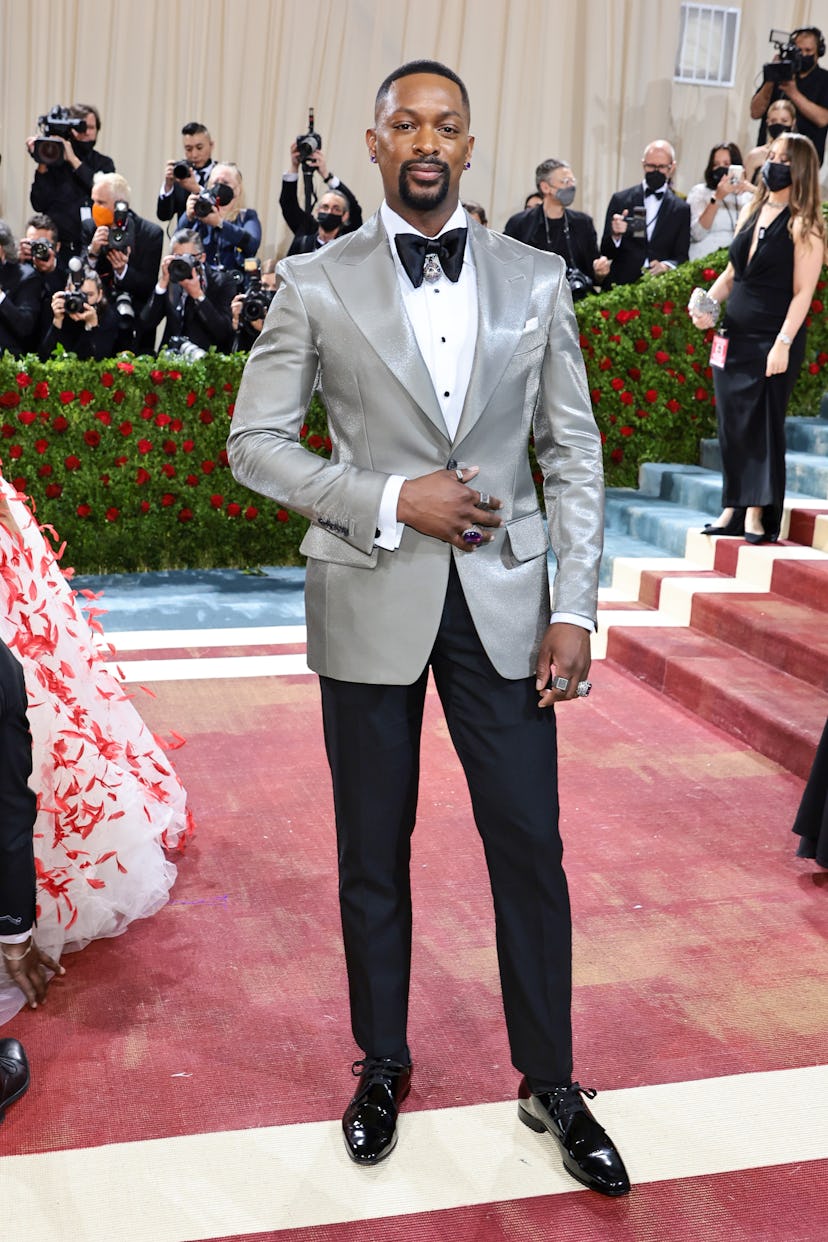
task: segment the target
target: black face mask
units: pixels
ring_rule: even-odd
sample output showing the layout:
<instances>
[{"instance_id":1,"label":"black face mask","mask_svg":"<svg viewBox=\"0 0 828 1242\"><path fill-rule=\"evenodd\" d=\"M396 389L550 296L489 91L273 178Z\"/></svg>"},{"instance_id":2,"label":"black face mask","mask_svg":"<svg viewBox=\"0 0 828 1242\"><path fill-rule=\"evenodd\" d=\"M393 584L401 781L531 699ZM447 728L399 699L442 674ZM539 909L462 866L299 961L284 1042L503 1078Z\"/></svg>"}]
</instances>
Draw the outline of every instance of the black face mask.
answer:
<instances>
[{"instance_id":1,"label":"black face mask","mask_svg":"<svg viewBox=\"0 0 828 1242\"><path fill-rule=\"evenodd\" d=\"M816 57L812 55L804 55L801 57L799 73L804 73L813 68L816 63Z\"/></svg>"},{"instance_id":2,"label":"black face mask","mask_svg":"<svg viewBox=\"0 0 828 1242\"><path fill-rule=\"evenodd\" d=\"M790 125L784 125L780 123L774 123L767 126L767 133L771 140L774 140L784 133L792 131Z\"/></svg>"},{"instance_id":3,"label":"black face mask","mask_svg":"<svg viewBox=\"0 0 828 1242\"><path fill-rule=\"evenodd\" d=\"M76 155L79 159L84 160L91 152L95 146L95 142L86 140L84 141L74 138L70 138L70 143Z\"/></svg>"},{"instance_id":4,"label":"black face mask","mask_svg":"<svg viewBox=\"0 0 828 1242\"><path fill-rule=\"evenodd\" d=\"M769 160L763 164L761 172L762 178L769 191L773 192L782 190L790 186L792 182L792 176L790 166L786 164L773 162Z\"/></svg>"},{"instance_id":5,"label":"black face mask","mask_svg":"<svg viewBox=\"0 0 828 1242\"><path fill-rule=\"evenodd\" d=\"M343 222L343 215L334 212L320 211L317 216L317 222L320 228L327 232L331 232L341 226Z\"/></svg>"},{"instance_id":6,"label":"black face mask","mask_svg":"<svg viewBox=\"0 0 828 1242\"><path fill-rule=\"evenodd\" d=\"M664 173L660 171L647 171L645 174L645 181L649 190L657 191L661 189L665 186L667 179Z\"/></svg>"},{"instance_id":7,"label":"black face mask","mask_svg":"<svg viewBox=\"0 0 828 1242\"><path fill-rule=\"evenodd\" d=\"M711 180L714 186L718 186L723 178L727 175L728 168L723 166L722 167L714 168L711 173Z\"/></svg>"}]
</instances>

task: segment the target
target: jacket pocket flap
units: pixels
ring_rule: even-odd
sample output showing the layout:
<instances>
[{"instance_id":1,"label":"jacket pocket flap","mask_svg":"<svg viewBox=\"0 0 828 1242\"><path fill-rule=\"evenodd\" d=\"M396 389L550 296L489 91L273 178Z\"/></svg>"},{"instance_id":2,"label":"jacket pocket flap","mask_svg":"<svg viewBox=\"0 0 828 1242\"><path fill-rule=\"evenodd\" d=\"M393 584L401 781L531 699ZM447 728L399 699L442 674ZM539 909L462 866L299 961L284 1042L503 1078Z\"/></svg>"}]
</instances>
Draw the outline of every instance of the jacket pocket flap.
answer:
<instances>
[{"instance_id":1,"label":"jacket pocket flap","mask_svg":"<svg viewBox=\"0 0 828 1242\"><path fill-rule=\"evenodd\" d=\"M300 545L300 553L308 557L332 563L368 569L374 568L377 563L379 549L375 545L368 555L347 542L342 538L312 523Z\"/></svg>"},{"instance_id":2,"label":"jacket pocket flap","mask_svg":"<svg viewBox=\"0 0 828 1242\"><path fill-rule=\"evenodd\" d=\"M536 511L510 521L505 525L513 554L518 561L525 561L545 554L548 549L548 542L544 523L541 513Z\"/></svg>"}]
</instances>

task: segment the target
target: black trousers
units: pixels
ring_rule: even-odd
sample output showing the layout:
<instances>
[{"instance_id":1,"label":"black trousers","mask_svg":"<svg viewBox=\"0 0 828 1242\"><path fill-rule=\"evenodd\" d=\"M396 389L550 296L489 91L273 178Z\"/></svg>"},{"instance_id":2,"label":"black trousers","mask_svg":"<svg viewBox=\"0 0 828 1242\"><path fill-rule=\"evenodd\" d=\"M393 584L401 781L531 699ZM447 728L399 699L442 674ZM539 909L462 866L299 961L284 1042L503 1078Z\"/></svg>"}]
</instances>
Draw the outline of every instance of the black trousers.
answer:
<instances>
[{"instance_id":1,"label":"black trousers","mask_svg":"<svg viewBox=\"0 0 828 1242\"><path fill-rule=\"evenodd\" d=\"M27 782L32 770L32 745L27 716L27 700L22 667L4 643L0 642L0 935L9 935L26 930L33 925L35 917L35 868L33 850L33 832L36 816L36 797Z\"/></svg>"},{"instance_id":2,"label":"black trousers","mask_svg":"<svg viewBox=\"0 0 828 1242\"><path fill-rule=\"evenodd\" d=\"M569 1079L571 1072L571 919L558 825L556 727L553 709L538 709L534 678L506 681L493 668L477 635L453 564L443 614L430 663L453 743L466 775L475 820L484 846L494 902L497 948L504 1006L513 1064L540 1089ZM410 839L416 819L421 728L429 667L412 685L372 685L321 678L324 731L333 784L338 843L340 902L354 1039L367 1055L408 1060L407 1023L411 948Z\"/></svg>"}]
</instances>

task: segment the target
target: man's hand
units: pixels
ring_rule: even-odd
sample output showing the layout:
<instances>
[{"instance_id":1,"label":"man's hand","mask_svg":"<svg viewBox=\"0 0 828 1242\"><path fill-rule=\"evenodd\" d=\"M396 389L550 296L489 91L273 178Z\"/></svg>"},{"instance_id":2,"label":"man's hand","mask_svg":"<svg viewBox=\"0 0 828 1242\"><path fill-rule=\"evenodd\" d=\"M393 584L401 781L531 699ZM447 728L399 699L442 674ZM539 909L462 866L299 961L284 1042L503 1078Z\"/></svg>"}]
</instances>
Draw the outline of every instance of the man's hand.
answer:
<instances>
[{"instance_id":1,"label":"man's hand","mask_svg":"<svg viewBox=\"0 0 828 1242\"><path fill-rule=\"evenodd\" d=\"M400 492L397 510L397 520L425 534L451 544L465 552L473 551L476 545L467 543L462 538L462 532L473 526L480 528L483 542L490 542L493 537L485 528L498 528L502 522L491 510L499 510L502 506L501 499L488 495L488 509L479 508L479 500L487 495L466 486L479 472L478 466L454 470L442 469L405 482Z\"/></svg>"},{"instance_id":2,"label":"man's hand","mask_svg":"<svg viewBox=\"0 0 828 1242\"><path fill-rule=\"evenodd\" d=\"M73 169L77 169L81 162L79 158L76 154L69 139L63 138L65 160ZM80 135L74 129L71 132L75 140L84 141L84 135Z\"/></svg>"},{"instance_id":3,"label":"man's hand","mask_svg":"<svg viewBox=\"0 0 828 1242\"><path fill-rule=\"evenodd\" d=\"M559 702L571 700L576 697L578 683L586 679L591 664L590 633L585 627L565 622L558 622L549 625L543 638L536 665L536 688L540 695L539 708L546 708ZM565 691L551 688L550 681L553 676L567 678L569 683Z\"/></svg>"},{"instance_id":4,"label":"man's hand","mask_svg":"<svg viewBox=\"0 0 828 1242\"><path fill-rule=\"evenodd\" d=\"M108 258L111 267L116 276L122 275L128 266L131 250L128 246L126 251L113 249L108 252Z\"/></svg>"},{"instance_id":5,"label":"man's hand","mask_svg":"<svg viewBox=\"0 0 828 1242\"><path fill-rule=\"evenodd\" d=\"M593 261L593 272L596 280L603 280L609 273L611 269L611 260L605 256L600 256Z\"/></svg>"},{"instance_id":6,"label":"man's hand","mask_svg":"<svg viewBox=\"0 0 828 1242\"><path fill-rule=\"evenodd\" d=\"M627 222L628 210L624 209L623 213L619 214L614 214L611 219L611 232L614 237L622 237L627 231L628 226Z\"/></svg>"},{"instance_id":7,"label":"man's hand","mask_svg":"<svg viewBox=\"0 0 828 1242\"><path fill-rule=\"evenodd\" d=\"M65 291L58 291L53 294L51 301L51 305L53 321L54 325L59 331L62 327L65 315L64 301L65 295Z\"/></svg>"},{"instance_id":8,"label":"man's hand","mask_svg":"<svg viewBox=\"0 0 828 1242\"><path fill-rule=\"evenodd\" d=\"M32 937L23 944L2 945L2 954L5 967L12 981L23 991L29 1005L33 1009L45 1001L46 995L50 980L47 972L51 971L58 976L65 976L65 969L36 945Z\"/></svg>"},{"instance_id":9,"label":"man's hand","mask_svg":"<svg viewBox=\"0 0 828 1242\"><path fill-rule=\"evenodd\" d=\"M200 298L204 292L201 283L200 277L197 273L187 279L180 282L182 290L192 299L196 300Z\"/></svg>"},{"instance_id":10,"label":"man's hand","mask_svg":"<svg viewBox=\"0 0 828 1242\"><path fill-rule=\"evenodd\" d=\"M290 152L291 168L293 173L298 173L301 162L297 143L295 141L291 143Z\"/></svg>"},{"instance_id":11,"label":"man's hand","mask_svg":"<svg viewBox=\"0 0 828 1242\"><path fill-rule=\"evenodd\" d=\"M308 165L316 170L324 180L328 180L329 172L324 153L321 149L312 154L307 161Z\"/></svg>"},{"instance_id":12,"label":"man's hand","mask_svg":"<svg viewBox=\"0 0 828 1242\"><path fill-rule=\"evenodd\" d=\"M655 275L663 274L668 271L672 270L668 264L659 260L654 260L650 262L648 270L650 274Z\"/></svg>"},{"instance_id":13,"label":"man's hand","mask_svg":"<svg viewBox=\"0 0 828 1242\"><path fill-rule=\"evenodd\" d=\"M83 311L70 314L69 318L81 322L90 329L98 327L98 313L97 306L88 302Z\"/></svg>"},{"instance_id":14,"label":"man's hand","mask_svg":"<svg viewBox=\"0 0 828 1242\"><path fill-rule=\"evenodd\" d=\"M233 331L237 332L239 328L241 313L245 298L245 293L239 293L232 299L231 308Z\"/></svg>"},{"instance_id":15,"label":"man's hand","mask_svg":"<svg viewBox=\"0 0 828 1242\"><path fill-rule=\"evenodd\" d=\"M109 239L109 226L102 225L97 227L89 244L88 249L89 254L97 258L103 250L107 247Z\"/></svg>"}]
</instances>

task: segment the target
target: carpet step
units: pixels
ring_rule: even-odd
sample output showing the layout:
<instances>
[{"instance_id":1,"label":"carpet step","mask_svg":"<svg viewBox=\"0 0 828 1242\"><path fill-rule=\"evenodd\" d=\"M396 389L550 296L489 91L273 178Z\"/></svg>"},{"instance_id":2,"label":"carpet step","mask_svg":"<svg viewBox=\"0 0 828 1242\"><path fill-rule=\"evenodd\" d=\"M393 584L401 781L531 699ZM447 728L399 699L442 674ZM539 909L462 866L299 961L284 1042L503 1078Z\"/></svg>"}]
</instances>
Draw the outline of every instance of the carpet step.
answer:
<instances>
[{"instance_id":1,"label":"carpet step","mask_svg":"<svg viewBox=\"0 0 828 1242\"><path fill-rule=\"evenodd\" d=\"M807 606L821 614L823 624L822 643L828 645L828 559L822 560L779 559L774 562L771 577L771 588L774 593Z\"/></svg>"},{"instance_id":2,"label":"carpet step","mask_svg":"<svg viewBox=\"0 0 828 1242\"><path fill-rule=\"evenodd\" d=\"M789 450L811 453L823 456L828 456L828 420L821 418L802 417L786 419L786 443Z\"/></svg>"},{"instance_id":3,"label":"carpet step","mask_svg":"<svg viewBox=\"0 0 828 1242\"><path fill-rule=\"evenodd\" d=\"M685 628L637 629L613 626L608 635L607 660L679 703L690 711L742 741L803 779L807 777L828 711L828 694L804 682L711 637Z\"/></svg>"},{"instance_id":4,"label":"carpet step","mask_svg":"<svg viewBox=\"0 0 828 1242\"><path fill-rule=\"evenodd\" d=\"M826 629L825 614L775 594L740 595L700 592L695 595L692 606L691 622L693 630L717 639L771 668L797 678L828 693L828 645L825 641Z\"/></svg>"}]
</instances>

